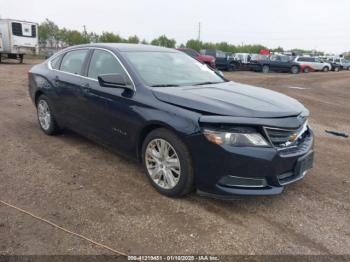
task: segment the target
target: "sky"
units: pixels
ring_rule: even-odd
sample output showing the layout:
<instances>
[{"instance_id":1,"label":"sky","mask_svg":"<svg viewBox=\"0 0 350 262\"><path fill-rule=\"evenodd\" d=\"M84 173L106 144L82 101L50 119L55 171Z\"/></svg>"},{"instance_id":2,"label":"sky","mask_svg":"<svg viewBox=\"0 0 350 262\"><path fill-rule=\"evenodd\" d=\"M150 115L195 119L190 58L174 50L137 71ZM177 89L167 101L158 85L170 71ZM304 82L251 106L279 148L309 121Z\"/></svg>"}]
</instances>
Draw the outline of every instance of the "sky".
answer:
<instances>
[{"instance_id":1,"label":"sky","mask_svg":"<svg viewBox=\"0 0 350 262\"><path fill-rule=\"evenodd\" d=\"M228 42L234 44L262 44L270 48L281 46L286 50L293 48L315 49L331 53L338 53L350 51L350 0L344 0L204 0L93 0L28 0L18 1L0 0L0 17L26 20L40 23L47 18L55 22L58 26L82 31L85 24L88 32L93 31L99 33L105 31L117 33L124 37L135 35L142 39L151 40L163 34L176 40L178 44L185 43L189 39L196 39L198 35L198 24L201 23L201 40L211 42Z\"/></svg>"}]
</instances>

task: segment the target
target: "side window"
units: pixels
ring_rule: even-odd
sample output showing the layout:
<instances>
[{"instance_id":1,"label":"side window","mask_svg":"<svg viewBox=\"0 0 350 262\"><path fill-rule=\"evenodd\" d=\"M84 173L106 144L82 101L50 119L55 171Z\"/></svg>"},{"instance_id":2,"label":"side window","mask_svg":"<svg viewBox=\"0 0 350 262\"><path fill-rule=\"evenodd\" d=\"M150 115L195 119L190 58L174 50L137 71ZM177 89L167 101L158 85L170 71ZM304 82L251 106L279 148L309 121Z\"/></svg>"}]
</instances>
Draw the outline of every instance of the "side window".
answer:
<instances>
[{"instance_id":1,"label":"side window","mask_svg":"<svg viewBox=\"0 0 350 262\"><path fill-rule=\"evenodd\" d=\"M32 36L31 34L31 36L35 38L37 35L36 25L31 25Z\"/></svg>"},{"instance_id":2,"label":"side window","mask_svg":"<svg viewBox=\"0 0 350 262\"><path fill-rule=\"evenodd\" d=\"M66 72L74 74L78 74L81 75L84 62L88 53L88 50L74 50L76 51L71 51L65 54L65 55L62 60L60 70Z\"/></svg>"},{"instance_id":3,"label":"side window","mask_svg":"<svg viewBox=\"0 0 350 262\"><path fill-rule=\"evenodd\" d=\"M281 59L282 62L289 62L290 60L291 59L287 56L282 56Z\"/></svg>"},{"instance_id":4,"label":"side window","mask_svg":"<svg viewBox=\"0 0 350 262\"><path fill-rule=\"evenodd\" d=\"M60 55L56 57L50 61L50 62L52 69L54 69L58 70L59 68L60 61L61 59L61 55Z\"/></svg>"},{"instance_id":5,"label":"side window","mask_svg":"<svg viewBox=\"0 0 350 262\"><path fill-rule=\"evenodd\" d=\"M12 25L12 31L13 35L17 36L21 36L23 35L22 30L22 25L21 23L13 22Z\"/></svg>"},{"instance_id":6,"label":"side window","mask_svg":"<svg viewBox=\"0 0 350 262\"><path fill-rule=\"evenodd\" d=\"M110 53L106 51L100 50L95 50L92 56L90 64L88 73L88 77L92 78L97 79L98 76L104 74L120 74L125 75L125 72L118 60Z\"/></svg>"},{"instance_id":7,"label":"side window","mask_svg":"<svg viewBox=\"0 0 350 262\"><path fill-rule=\"evenodd\" d=\"M279 61L279 57L277 56L272 56L271 55L270 60L276 62L274 61Z\"/></svg>"},{"instance_id":8,"label":"side window","mask_svg":"<svg viewBox=\"0 0 350 262\"><path fill-rule=\"evenodd\" d=\"M225 53L219 50L217 50L216 53L216 57L221 58L225 58L226 57Z\"/></svg>"}]
</instances>

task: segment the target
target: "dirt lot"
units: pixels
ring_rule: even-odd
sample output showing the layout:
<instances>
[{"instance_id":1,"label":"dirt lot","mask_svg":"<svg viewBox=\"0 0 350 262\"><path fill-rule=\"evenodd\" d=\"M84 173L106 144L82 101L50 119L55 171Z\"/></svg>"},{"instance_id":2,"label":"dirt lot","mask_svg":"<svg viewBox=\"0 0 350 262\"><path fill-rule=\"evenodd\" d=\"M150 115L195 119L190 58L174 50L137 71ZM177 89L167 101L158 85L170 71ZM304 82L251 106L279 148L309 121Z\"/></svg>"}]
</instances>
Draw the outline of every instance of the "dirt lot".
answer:
<instances>
[{"instance_id":1,"label":"dirt lot","mask_svg":"<svg viewBox=\"0 0 350 262\"><path fill-rule=\"evenodd\" d=\"M350 140L326 134L325 129L350 131L350 72L313 73L296 75L282 74L264 74L245 72L236 72L225 75L232 80L261 86L287 94L302 101L311 111L311 124L316 134L316 160L315 167L304 180L288 187L283 194L275 197L246 198L234 201L222 201L198 197L194 194L183 199L169 199L158 194L149 184L138 165L101 147L71 132L55 137L46 136L40 130L37 123L35 109L27 94L27 71L32 66L29 62L23 65L0 63L0 200L16 205L66 228L129 254L350 254ZM0 204L0 254L109 254L106 250L97 247L6 206Z\"/></svg>"}]
</instances>

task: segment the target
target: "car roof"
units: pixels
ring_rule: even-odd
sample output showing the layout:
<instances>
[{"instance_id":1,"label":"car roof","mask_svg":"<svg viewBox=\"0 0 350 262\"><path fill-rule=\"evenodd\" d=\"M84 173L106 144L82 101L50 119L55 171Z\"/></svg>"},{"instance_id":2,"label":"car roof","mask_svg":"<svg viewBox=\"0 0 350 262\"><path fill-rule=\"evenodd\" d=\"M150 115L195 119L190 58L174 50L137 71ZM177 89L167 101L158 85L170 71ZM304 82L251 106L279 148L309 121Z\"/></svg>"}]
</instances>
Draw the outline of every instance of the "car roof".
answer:
<instances>
[{"instance_id":1,"label":"car roof","mask_svg":"<svg viewBox=\"0 0 350 262\"><path fill-rule=\"evenodd\" d=\"M119 43L98 43L94 44L90 44L78 45L70 47L69 49L80 48L87 47L94 48L101 48L114 49L121 52L134 52L138 51L153 52L179 52L176 50L171 48L167 48L158 46L139 44L135 44Z\"/></svg>"}]
</instances>

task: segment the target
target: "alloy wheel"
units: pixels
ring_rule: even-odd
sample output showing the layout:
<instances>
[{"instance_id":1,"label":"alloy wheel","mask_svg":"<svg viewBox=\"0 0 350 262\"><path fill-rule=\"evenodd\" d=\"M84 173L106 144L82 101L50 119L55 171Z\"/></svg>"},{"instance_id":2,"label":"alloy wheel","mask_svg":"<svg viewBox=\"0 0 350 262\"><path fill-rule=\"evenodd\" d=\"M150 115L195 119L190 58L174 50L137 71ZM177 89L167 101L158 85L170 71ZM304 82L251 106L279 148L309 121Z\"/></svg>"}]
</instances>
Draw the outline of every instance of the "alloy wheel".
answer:
<instances>
[{"instance_id":1,"label":"alloy wheel","mask_svg":"<svg viewBox=\"0 0 350 262\"><path fill-rule=\"evenodd\" d=\"M160 187L164 189L173 189L178 183L180 178L181 172L181 167L179 158L173 146L164 139L153 139L148 143L145 154L145 162L148 173L153 182Z\"/></svg>"},{"instance_id":2,"label":"alloy wheel","mask_svg":"<svg viewBox=\"0 0 350 262\"><path fill-rule=\"evenodd\" d=\"M48 130L50 128L51 122L51 115L49 107L46 101L44 100L40 100L37 107L39 122L41 126L44 130Z\"/></svg>"}]
</instances>

